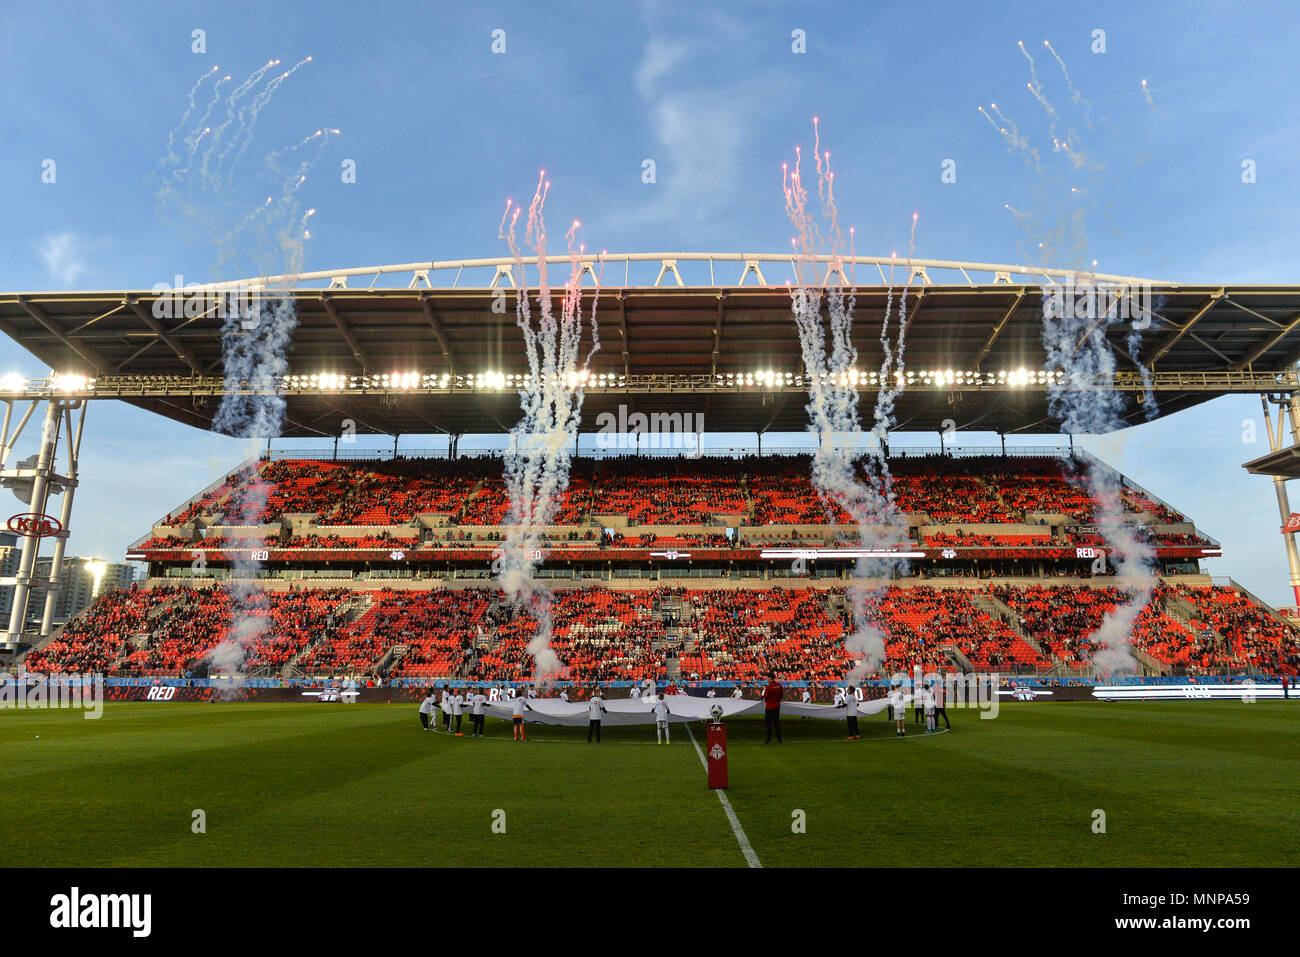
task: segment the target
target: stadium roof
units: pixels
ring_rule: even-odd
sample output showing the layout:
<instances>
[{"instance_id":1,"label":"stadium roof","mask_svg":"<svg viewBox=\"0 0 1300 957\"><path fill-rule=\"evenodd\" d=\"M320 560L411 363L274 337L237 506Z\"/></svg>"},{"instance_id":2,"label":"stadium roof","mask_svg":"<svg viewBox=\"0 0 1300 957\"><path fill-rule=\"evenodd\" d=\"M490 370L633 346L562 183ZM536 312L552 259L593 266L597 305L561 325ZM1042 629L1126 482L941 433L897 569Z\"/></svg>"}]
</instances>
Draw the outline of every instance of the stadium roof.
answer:
<instances>
[{"instance_id":1,"label":"stadium roof","mask_svg":"<svg viewBox=\"0 0 1300 957\"><path fill-rule=\"evenodd\" d=\"M334 436L349 418L359 431L391 434L503 432L520 416L514 377L528 371L515 319L513 279L507 259L460 262L461 269L495 267L491 283L469 287L374 288L381 275L410 270L413 284L452 264L427 263L296 276L292 291L299 321L290 355L285 436ZM685 285L672 254L619 258L626 283L633 263L654 260L660 275L681 284L600 286L597 313L601 345L592 362L583 415L589 429L601 412L700 413L709 432L800 431L806 426L806 379L785 285ZM913 375L897 404L898 430L935 430L951 419L957 428L1012 432L1056 432L1048 412L1041 337L1043 288L1069 273L917 260L907 294L905 367ZM0 329L58 373L94 377L80 387L96 398L115 398L197 427L209 428L222 392L222 300L198 295L218 287L189 287L184 301L153 291L0 293ZM1143 331L1138 356L1151 371L1161 415L1226 394L1293 390L1300 351L1300 286L1186 286L1159 284L1150 287L1151 326ZM891 335L895 337L902 286L858 285L854 329L867 420L875 388L868 377L882 365L881 325L887 308L892 308ZM1112 386L1131 394L1129 421L1142 421L1143 380L1127 349L1131 322L1107 328L1118 371ZM79 387L52 379L42 383L0 383L0 399L22 392ZM746 263L739 283L764 266L784 259L731 256ZM596 292L594 269L585 277L584 312L589 315ZM347 275L372 274L371 288L347 288ZM934 284L929 273L958 269L955 283ZM722 255L692 254L708 258L710 280ZM969 273L986 267L991 281L975 281ZM1122 277L1096 277L1101 282L1144 283ZM184 302L198 299L198 312L186 316ZM266 295L259 280L248 295ZM308 288L325 279L330 288Z\"/></svg>"}]
</instances>

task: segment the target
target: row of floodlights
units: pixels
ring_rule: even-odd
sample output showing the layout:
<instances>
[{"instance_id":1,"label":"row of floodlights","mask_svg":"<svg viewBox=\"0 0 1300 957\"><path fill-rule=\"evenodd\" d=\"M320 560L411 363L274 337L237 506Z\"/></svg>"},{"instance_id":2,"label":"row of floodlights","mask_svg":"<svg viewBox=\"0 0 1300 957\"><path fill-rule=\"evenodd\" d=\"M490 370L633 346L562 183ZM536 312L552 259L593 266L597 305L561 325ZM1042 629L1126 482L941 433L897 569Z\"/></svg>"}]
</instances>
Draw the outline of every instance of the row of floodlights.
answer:
<instances>
[{"instance_id":1,"label":"row of floodlights","mask_svg":"<svg viewBox=\"0 0 1300 957\"><path fill-rule=\"evenodd\" d=\"M320 391L445 389L453 386L458 389L513 391L532 388L533 376L525 373L506 373L489 371L472 374L424 374L412 372L360 376L335 374L287 375L281 380L284 388L296 391ZM1063 379L1063 373L1023 369L992 372L953 370L902 370L885 377L897 387L919 387L1040 386L1059 384ZM758 388L805 387L812 381L843 386L880 386L881 373L851 369L840 372L825 372L812 376L802 373L762 370L751 373L725 372L713 376L717 386ZM604 387L621 388L627 386L627 376L614 373L597 373L584 370L567 374L562 381L568 388Z\"/></svg>"},{"instance_id":2,"label":"row of floodlights","mask_svg":"<svg viewBox=\"0 0 1300 957\"><path fill-rule=\"evenodd\" d=\"M531 387L533 375L520 373L484 372L473 374L424 374L412 371L387 374L347 375L329 373L313 374L293 374L282 377L282 387L295 391L308 390L328 391L445 389L453 386L458 389L501 390L517 390ZM626 385L626 377L620 374L598 373L582 370L567 375L561 379L569 388L594 386L609 387Z\"/></svg>"},{"instance_id":3,"label":"row of floodlights","mask_svg":"<svg viewBox=\"0 0 1300 957\"><path fill-rule=\"evenodd\" d=\"M1063 372L1022 369L995 372L956 370L900 370L883 376L883 381L891 381L895 387L954 386L958 387L1054 385L1063 382ZM812 381L838 386L879 386L883 382L880 372L850 369L837 372L821 372L814 376L798 373L764 370L753 373L726 373L718 375L719 384L763 388L790 386L804 387Z\"/></svg>"},{"instance_id":4,"label":"row of floodlights","mask_svg":"<svg viewBox=\"0 0 1300 957\"><path fill-rule=\"evenodd\" d=\"M281 381L282 388L291 391L337 392L375 390L465 389L511 391L532 388L533 376L522 373L482 372L473 374L427 374L411 371L366 375L349 375L329 373L285 375ZM995 372L948 370L903 370L886 377L897 387L1048 386L1062 383L1063 373L1021 369ZM839 372L825 372L812 376L802 373L762 370L751 373L720 372L713 377L717 386L758 388L805 387L814 381L830 385L876 387L881 384L880 372L851 369ZM16 373L0 376L0 394L52 391L63 395L94 391L95 378L69 373L52 375L44 379L29 379ZM568 387L621 388L627 386L627 377L617 373L597 373L584 370L567 374L562 383Z\"/></svg>"},{"instance_id":5,"label":"row of floodlights","mask_svg":"<svg viewBox=\"0 0 1300 957\"><path fill-rule=\"evenodd\" d=\"M25 394L31 392L41 393L52 392L63 394L83 393L93 391L95 383L95 378L73 373L53 374L43 379L30 379L14 372L0 376L0 394Z\"/></svg>"}]
</instances>

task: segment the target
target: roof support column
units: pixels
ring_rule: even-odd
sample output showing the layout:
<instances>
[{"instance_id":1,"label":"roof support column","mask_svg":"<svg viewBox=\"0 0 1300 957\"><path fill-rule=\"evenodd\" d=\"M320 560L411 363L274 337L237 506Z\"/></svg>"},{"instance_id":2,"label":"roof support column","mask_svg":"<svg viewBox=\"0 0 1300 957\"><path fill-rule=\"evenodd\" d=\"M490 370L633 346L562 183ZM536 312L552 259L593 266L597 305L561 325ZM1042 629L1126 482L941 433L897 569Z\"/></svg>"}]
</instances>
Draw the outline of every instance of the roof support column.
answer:
<instances>
[{"instance_id":1,"label":"roof support column","mask_svg":"<svg viewBox=\"0 0 1300 957\"><path fill-rule=\"evenodd\" d=\"M64 421L68 438L69 469L64 486L64 498L61 506L60 521L61 529L56 538L41 624L40 635L45 638L51 633L55 606L63 587L64 553L68 537L73 499L79 470L79 451L84 428L86 414L89 403L83 400L80 404L81 413L74 434L72 416L73 404L64 405Z\"/></svg>"},{"instance_id":2,"label":"roof support column","mask_svg":"<svg viewBox=\"0 0 1300 957\"><path fill-rule=\"evenodd\" d=\"M1271 451L1276 452L1285 447L1283 413L1284 407L1290 422L1293 443L1300 443L1300 410L1297 406L1299 399L1294 395L1275 398L1265 394L1261 398L1266 431ZM1287 555L1290 581L1296 606L1300 606L1300 553L1294 532L1283 532L1283 538ZM1281 475L1273 475L1273 480L1281 521L1285 527L1291 513L1285 477ZM1271 401L1278 406L1278 417L1276 429L1274 431L1269 405Z\"/></svg>"},{"instance_id":3,"label":"roof support column","mask_svg":"<svg viewBox=\"0 0 1300 957\"><path fill-rule=\"evenodd\" d=\"M30 507L38 515L44 514L48 496L49 480L53 472L61 422L61 402L53 399L48 402L39 451L31 485ZM37 535L24 535L21 551L8 630L4 637L3 646L9 650L15 650L22 637L34 568L41 540Z\"/></svg>"}]
</instances>

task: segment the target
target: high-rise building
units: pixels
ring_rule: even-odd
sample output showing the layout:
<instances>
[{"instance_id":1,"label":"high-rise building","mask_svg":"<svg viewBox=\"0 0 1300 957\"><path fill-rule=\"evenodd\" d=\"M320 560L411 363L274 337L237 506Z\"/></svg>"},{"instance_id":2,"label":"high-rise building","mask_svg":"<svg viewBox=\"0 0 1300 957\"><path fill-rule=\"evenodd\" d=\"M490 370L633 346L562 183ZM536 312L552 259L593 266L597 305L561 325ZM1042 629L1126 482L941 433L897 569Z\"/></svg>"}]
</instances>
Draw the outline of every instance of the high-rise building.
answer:
<instances>
[{"instance_id":1,"label":"high-rise building","mask_svg":"<svg viewBox=\"0 0 1300 957\"><path fill-rule=\"evenodd\" d=\"M135 579L135 566L123 563L108 563L98 559L82 557L64 559L63 584L54 606L53 622L65 622L87 607L99 595L111 591L130 588ZM26 617L29 622L39 622L43 614L52 558L38 557L34 571L34 579Z\"/></svg>"},{"instance_id":2,"label":"high-rise building","mask_svg":"<svg viewBox=\"0 0 1300 957\"><path fill-rule=\"evenodd\" d=\"M17 535L8 531L0 533L0 579L16 577L21 552ZM12 609L15 584L0 582L0 619L7 622Z\"/></svg>"}]
</instances>

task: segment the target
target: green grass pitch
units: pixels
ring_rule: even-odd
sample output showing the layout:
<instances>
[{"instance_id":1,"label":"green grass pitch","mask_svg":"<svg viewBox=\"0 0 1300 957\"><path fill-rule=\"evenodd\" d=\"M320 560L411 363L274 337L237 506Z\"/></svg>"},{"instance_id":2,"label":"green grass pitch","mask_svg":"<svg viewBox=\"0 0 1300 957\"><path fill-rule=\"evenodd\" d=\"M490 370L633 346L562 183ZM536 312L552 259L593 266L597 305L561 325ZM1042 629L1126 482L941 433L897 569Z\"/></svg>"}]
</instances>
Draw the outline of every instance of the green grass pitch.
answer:
<instances>
[{"instance_id":1,"label":"green grass pitch","mask_svg":"<svg viewBox=\"0 0 1300 957\"><path fill-rule=\"evenodd\" d=\"M671 746L656 746L653 728L610 728L602 745L585 744L585 730L532 726L528 744L513 743L507 723L490 718L484 740L421 732L414 705L107 703L99 721L75 711L0 711L0 790L6 805L0 860L18 866L476 866L746 866L738 841L683 725L674 725ZM730 722L730 803L763 866L1117 866L1287 865L1300 836L1296 807L1300 766L1300 709L1289 702L1196 702L1004 704L994 721L954 710L952 732L927 737L909 723L909 736L899 741L882 717L864 718L862 740L846 742L842 723L785 718L785 745L764 746L761 719ZM194 810L206 815L206 834L192 832ZM1093 831L1094 810L1105 811L1105 834ZM795 833L795 810L804 811L805 832Z\"/></svg>"}]
</instances>

